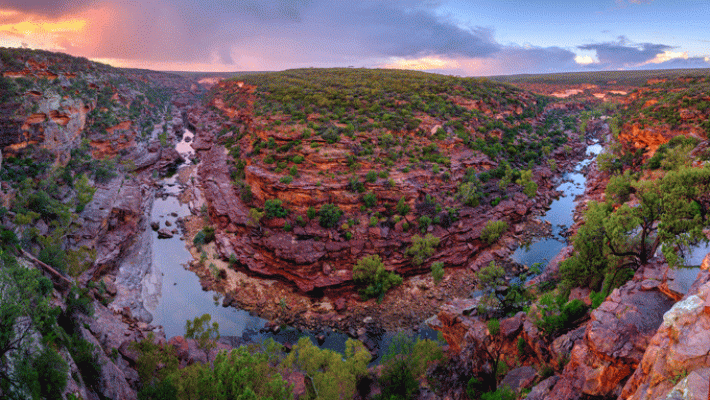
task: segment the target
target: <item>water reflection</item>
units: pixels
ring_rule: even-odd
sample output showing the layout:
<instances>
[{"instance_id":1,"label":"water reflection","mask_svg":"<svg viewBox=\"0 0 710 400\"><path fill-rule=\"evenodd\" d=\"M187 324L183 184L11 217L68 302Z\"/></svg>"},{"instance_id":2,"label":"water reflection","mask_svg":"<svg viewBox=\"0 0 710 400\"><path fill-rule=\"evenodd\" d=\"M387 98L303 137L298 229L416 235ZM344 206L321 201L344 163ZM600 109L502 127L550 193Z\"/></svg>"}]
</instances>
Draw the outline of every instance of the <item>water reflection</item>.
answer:
<instances>
[{"instance_id":1,"label":"water reflection","mask_svg":"<svg viewBox=\"0 0 710 400\"><path fill-rule=\"evenodd\" d=\"M550 204L550 209L539 219L550 224L552 229L552 237L542 237L534 238L530 243L516 249L510 257L515 262L529 266L535 263L541 263L545 265L561 251L566 245L567 240L565 236L567 230L574 222L573 217L575 206L575 198L584 193L587 178L581 173L582 169L591 163L596 155L600 153L602 149L601 144L592 144L586 148L586 154L590 157L578 163L575 167L573 172L565 173L562 178L562 183L557 187L558 191L562 192L561 196Z\"/></svg>"}]
</instances>

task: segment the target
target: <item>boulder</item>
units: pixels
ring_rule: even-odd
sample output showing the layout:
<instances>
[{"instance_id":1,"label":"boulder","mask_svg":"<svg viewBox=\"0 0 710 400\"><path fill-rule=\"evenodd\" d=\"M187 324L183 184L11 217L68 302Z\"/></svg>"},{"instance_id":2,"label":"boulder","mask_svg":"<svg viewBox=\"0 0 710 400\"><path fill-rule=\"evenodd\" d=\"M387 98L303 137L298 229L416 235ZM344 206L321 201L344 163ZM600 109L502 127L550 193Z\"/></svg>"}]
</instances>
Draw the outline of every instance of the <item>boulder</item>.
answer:
<instances>
[{"instance_id":1,"label":"boulder","mask_svg":"<svg viewBox=\"0 0 710 400\"><path fill-rule=\"evenodd\" d=\"M526 400L543 400L547 399L549 394L551 390L560 379L558 376L553 376L544 380L535 386L531 391L526 398Z\"/></svg>"},{"instance_id":2,"label":"boulder","mask_svg":"<svg viewBox=\"0 0 710 400\"><path fill-rule=\"evenodd\" d=\"M507 338L511 338L517 336L521 330L526 313L522 312L518 312L515 316L501 320L500 323L500 331L503 336Z\"/></svg>"},{"instance_id":3,"label":"boulder","mask_svg":"<svg viewBox=\"0 0 710 400\"><path fill-rule=\"evenodd\" d=\"M523 366L512 370L504 377L499 386L506 386L516 393L521 391L523 389L531 387L538 375L536 369L530 366Z\"/></svg>"},{"instance_id":4,"label":"boulder","mask_svg":"<svg viewBox=\"0 0 710 400\"><path fill-rule=\"evenodd\" d=\"M172 238L174 235L172 231L170 229L166 228L162 228L157 231L158 233L158 237L159 239L163 239Z\"/></svg>"},{"instance_id":5,"label":"boulder","mask_svg":"<svg viewBox=\"0 0 710 400\"><path fill-rule=\"evenodd\" d=\"M663 399L666 400L706 400L709 396L710 368L703 368L703 369L692 371L675 386Z\"/></svg>"}]
</instances>

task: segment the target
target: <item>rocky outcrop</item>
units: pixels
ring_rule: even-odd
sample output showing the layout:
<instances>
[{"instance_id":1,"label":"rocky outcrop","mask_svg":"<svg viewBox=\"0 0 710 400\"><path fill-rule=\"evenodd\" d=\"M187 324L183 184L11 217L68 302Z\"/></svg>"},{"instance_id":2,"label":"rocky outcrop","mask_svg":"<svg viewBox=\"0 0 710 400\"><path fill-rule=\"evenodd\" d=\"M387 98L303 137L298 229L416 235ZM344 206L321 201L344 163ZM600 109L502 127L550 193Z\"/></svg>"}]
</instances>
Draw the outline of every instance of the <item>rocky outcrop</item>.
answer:
<instances>
[{"instance_id":1,"label":"rocky outcrop","mask_svg":"<svg viewBox=\"0 0 710 400\"><path fill-rule=\"evenodd\" d=\"M664 315L675 302L659 290L665 266L657 264L651 264L638 271L633 280L617 289L595 310L591 314L591 319L586 325L583 338L572 349L569 362L565 367L560 379L550 393L548 399L577 399L584 395L591 396L618 396L624 383L638 366L652 338L663 321Z\"/></svg>"},{"instance_id":2,"label":"rocky outcrop","mask_svg":"<svg viewBox=\"0 0 710 400\"><path fill-rule=\"evenodd\" d=\"M476 126L490 119L507 122L500 125L514 130L517 123L531 126L515 138L518 145L525 146L534 127L567 112L577 112L579 104L558 108L551 106L545 112L525 117L525 108L535 105L535 97L523 91L505 92L517 102L504 102L497 98L469 99L454 88L447 95L452 102L482 115L462 126L467 135L457 135L455 126L425 112L417 112L418 127L389 131L383 128L350 134L338 133L337 141L321 136L315 127L325 123L317 112L292 118L285 112L255 111L256 101L266 101L264 92L244 82L225 80L213 87L208 96L210 108L193 107L185 116L188 125L196 128L193 146L201 162L198 174L210 216L217 230L217 249L221 257L231 260L234 266L293 283L301 292L313 292L352 285L351 268L362 257L378 253L384 261L387 269L405 276L428 273L432 262L442 262L448 267L468 267L477 271L483 258L503 258L514 241L504 241L492 247L479 237L487 221L502 220L513 226L549 204L555 196L555 176L583 156L586 144L576 140L571 131L565 133L572 138L565 146L553 146L548 156L555 161L535 167L532 176L539 189L534 200L523 194L521 186L513 184L501 191L492 179L481 190L492 195L476 207L463 206L458 191L465 176L498 168L497 159L466 141L502 138L504 128L476 130ZM406 253L414 234L436 236L441 240L434 255L416 266ZM317 210L326 204L336 205L345 215L331 228L322 228L316 218L306 218L309 208ZM253 222L249 216L250 208L263 208L266 201L279 199L289 211L287 218L264 218ZM396 218L393 209L402 197L412 212ZM364 210L363 199L365 192L375 196L376 204ZM345 125L333 120L331 128L346 129ZM422 157L407 153L420 151L432 154ZM462 123L454 118L449 123Z\"/></svg>"},{"instance_id":3,"label":"rocky outcrop","mask_svg":"<svg viewBox=\"0 0 710 400\"><path fill-rule=\"evenodd\" d=\"M196 363L200 363L204 364L213 362L217 356L222 351L228 351L232 349L232 346L226 344L218 341L214 343L214 347L208 348L207 350L200 348L198 342L193 339L187 339L181 336L176 336L167 341L167 345L173 347L182 367Z\"/></svg>"},{"instance_id":4,"label":"rocky outcrop","mask_svg":"<svg viewBox=\"0 0 710 400\"><path fill-rule=\"evenodd\" d=\"M71 150L77 147L81 139L81 135L85 127L87 114L90 110L90 106L85 104L81 99L65 98L55 94L49 94L36 99L36 112L24 117L16 116L14 125L3 131L3 137L0 141L0 148L9 154L15 154L30 145L38 145L56 156L58 164L64 165L69 161Z\"/></svg>"},{"instance_id":5,"label":"rocky outcrop","mask_svg":"<svg viewBox=\"0 0 710 400\"><path fill-rule=\"evenodd\" d=\"M633 279L613 292L597 309L593 310L587 323L554 339L542 336L531 319L523 313L500 320L500 330L503 343L500 347L501 360L511 367L515 366L514 355L523 363L556 365L563 360L569 360L560 374L540 384L532 392L535 399L578 399L589 396L647 399L664 397L678 381L675 376L707 367L710 362L706 329L710 330L710 317L705 318L705 307L710 301L710 272L702 271L690 287L683 278L658 260L638 270ZM495 354L485 323L476 317L479 299L456 299L443 306L437 316L427 322L432 328L441 331L447 342L452 361L463 374L475 375L486 374L491 354ZM517 343L522 337L528 350L521 355ZM673 306L679 293L686 300ZM667 287L675 287L676 291L668 293ZM710 265L710 256L703 265Z\"/></svg>"},{"instance_id":6,"label":"rocky outcrop","mask_svg":"<svg viewBox=\"0 0 710 400\"><path fill-rule=\"evenodd\" d=\"M710 365L710 282L710 272L702 271L695 282L694 287L684 298L673 306L663 317L663 322L654 336L650 339L648 347L640 363L624 387L620 397L626 399L634 400L663 398L704 399L708 398L708 373ZM679 393L687 397L678 397Z\"/></svg>"}]
</instances>

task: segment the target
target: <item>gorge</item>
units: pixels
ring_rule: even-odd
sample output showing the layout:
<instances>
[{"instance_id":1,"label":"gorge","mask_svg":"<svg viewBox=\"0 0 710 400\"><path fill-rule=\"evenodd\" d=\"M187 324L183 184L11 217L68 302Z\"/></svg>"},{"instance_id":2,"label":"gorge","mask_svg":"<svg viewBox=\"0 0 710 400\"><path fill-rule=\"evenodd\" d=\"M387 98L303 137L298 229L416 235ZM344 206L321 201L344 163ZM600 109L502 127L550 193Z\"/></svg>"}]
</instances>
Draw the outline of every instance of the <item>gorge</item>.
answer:
<instances>
[{"instance_id":1,"label":"gorge","mask_svg":"<svg viewBox=\"0 0 710 400\"><path fill-rule=\"evenodd\" d=\"M707 218L710 183L708 140L709 71L657 72L657 81L631 73L601 86L580 84L563 76L519 80L464 78L407 71L367 69L308 69L218 77L203 88L200 76L115 68L58 53L2 48L19 62L1 65L0 161L3 306L14 329L0 363L3 378L0 394L22 398L28 377L14 377L26 365L53 370L65 378L60 398L111 399L162 398L157 394L174 390L176 398L223 383L219 367L252 373L254 364L273 384L258 396L324 398L330 378L342 383L336 397L371 398L398 390L398 376L408 383L413 398L493 398L485 396L536 399L707 397L708 365L705 332L708 293ZM316 371L309 368L308 358L324 362Z\"/></svg>"}]
</instances>

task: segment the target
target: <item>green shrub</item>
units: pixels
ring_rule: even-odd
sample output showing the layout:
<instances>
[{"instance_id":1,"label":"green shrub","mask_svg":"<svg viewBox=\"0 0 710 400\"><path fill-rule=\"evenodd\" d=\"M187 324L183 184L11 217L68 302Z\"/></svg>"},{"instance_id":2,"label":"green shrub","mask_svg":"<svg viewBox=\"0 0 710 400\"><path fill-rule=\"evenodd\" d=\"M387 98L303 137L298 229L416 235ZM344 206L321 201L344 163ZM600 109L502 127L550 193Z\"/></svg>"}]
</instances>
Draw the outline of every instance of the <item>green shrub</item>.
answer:
<instances>
[{"instance_id":1,"label":"green shrub","mask_svg":"<svg viewBox=\"0 0 710 400\"><path fill-rule=\"evenodd\" d=\"M354 176L350 178L349 182L348 187L351 192L357 193L361 193L365 191L365 188L363 183L355 176Z\"/></svg>"},{"instance_id":2,"label":"green shrub","mask_svg":"<svg viewBox=\"0 0 710 400\"><path fill-rule=\"evenodd\" d=\"M366 175L366 179L365 177L366 182L373 183L375 183L377 179L377 174L376 172L371 170Z\"/></svg>"},{"instance_id":3,"label":"green shrub","mask_svg":"<svg viewBox=\"0 0 710 400\"><path fill-rule=\"evenodd\" d=\"M377 203L377 197L373 192L369 192L364 195L362 199L363 202L367 208L371 208L375 206Z\"/></svg>"},{"instance_id":4,"label":"green shrub","mask_svg":"<svg viewBox=\"0 0 710 400\"><path fill-rule=\"evenodd\" d=\"M3 227L0 227L0 248L8 249L18 244L19 240L14 232Z\"/></svg>"},{"instance_id":5,"label":"green shrub","mask_svg":"<svg viewBox=\"0 0 710 400\"><path fill-rule=\"evenodd\" d=\"M480 199L483 195L479 190L478 185L474 182L464 182L459 186L458 193L461 200L464 204L471 207L475 207L479 205Z\"/></svg>"},{"instance_id":6,"label":"green shrub","mask_svg":"<svg viewBox=\"0 0 710 400\"><path fill-rule=\"evenodd\" d=\"M283 218L287 216L288 212L282 205L282 200L278 199L269 199L265 201L264 210L266 218Z\"/></svg>"},{"instance_id":7,"label":"green shrub","mask_svg":"<svg viewBox=\"0 0 710 400\"><path fill-rule=\"evenodd\" d=\"M622 204L627 201L630 195L634 191L632 183L636 181L630 170L626 170L623 174L614 174L610 179L605 190L606 199L614 201L617 204Z\"/></svg>"},{"instance_id":8,"label":"green shrub","mask_svg":"<svg viewBox=\"0 0 710 400\"><path fill-rule=\"evenodd\" d=\"M219 330L219 323L213 322L210 326L211 314L204 314L200 317L196 317L195 319L186 321L185 330L185 338L189 339L193 339L197 341L198 347L207 353L216 346L216 340L220 339Z\"/></svg>"},{"instance_id":9,"label":"green shrub","mask_svg":"<svg viewBox=\"0 0 710 400\"><path fill-rule=\"evenodd\" d=\"M530 198L534 198L537 193L538 186L532 179L532 170L524 170L520 172L520 179L516 180L516 184L523 186L523 192Z\"/></svg>"},{"instance_id":10,"label":"green shrub","mask_svg":"<svg viewBox=\"0 0 710 400\"><path fill-rule=\"evenodd\" d=\"M373 255L364 257L357 261L353 268L353 279L357 284L367 285L364 289L359 292L364 299L377 298L380 302L389 289L402 283L402 277L385 269L382 261L378 255Z\"/></svg>"},{"instance_id":11,"label":"green shrub","mask_svg":"<svg viewBox=\"0 0 710 400\"><path fill-rule=\"evenodd\" d=\"M434 262L431 266L431 273L434 281L437 286L440 283L444 276L444 266L443 262Z\"/></svg>"},{"instance_id":12,"label":"green shrub","mask_svg":"<svg viewBox=\"0 0 710 400\"><path fill-rule=\"evenodd\" d=\"M200 246L212 242L215 238L215 231L214 227L208 226L196 234L193 240L193 244L196 246Z\"/></svg>"},{"instance_id":13,"label":"green shrub","mask_svg":"<svg viewBox=\"0 0 710 400\"><path fill-rule=\"evenodd\" d=\"M591 309L595 309L599 307L604 301L607 295L603 292L605 291L598 292L594 292L594 291L590 293L591 306L590 307Z\"/></svg>"},{"instance_id":14,"label":"green shrub","mask_svg":"<svg viewBox=\"0 0 710 400\"><path fill-rule=\"evenodd\" d=\"M411 209L409 205L407 203L403 195L398 202L396 206L396 210L398 214L402 216L406 216L410 211Z\"/></svg>"},{"instance_id":15,"label":"green shrub","mask_svg":"<svg viewBox=\"0 0 710 400\"><path fill-rule=\"evenodd\" d=\"M412 258L412 263L415 265L421 265L425 260L433 255L435 251L434 249L440 244L440 238L436 237L431 234L428 234L423 238L418 235L412 235L412 245L406 250L406 254Z\"/></svg>"},{"instance_id":16,"label":"green shrub","mask_svg":"<svg viewBox=\"0 0 710 400\"><path fill-rule=\"evenodd\" d=\"M49 265L59 272L64 273L66 270L67 259L66 258L66 251L62 249L61 245L57 244L49 244L41 249L39 254L38 259L48 265Z\"/></svg>"},{"instance_id":17,"label":"green shrub","mask_svg":"<svg viewBox=\"0 0 710 400\"><path fill-rule=\"evenodd\" d=\"M34 399L60 400L67 383L68 369L68 365L58 353L47 345L42 351L37 353L33 358L27 358L20 360L17 370L17 375L19 379L19 385ZM8 394L14 393L10 390Z\"/></svg>"},{"instance_id":18,"label":"green shrub","mask_svg":"<svg viewBox=\"0 0 710 400\"><path fill-rule=\"evenodd\" d=\"M317 214L317 212L313 206L310 206L307 210L306 214L309 219L311 220L316 218Z\"/></svg>"},{"instance_id":19,"label":"green shrub","mask_svg":"<svg viewBox=\"0 0 710 400\"><path fill-rule=\"evenodd\" d=\"M488 220L481 233L481 239L488 243L488 244L492 244L497 241L502 234L509 228L507 222L499 220L495 221Z\"/></svg>"},{"instance_id":20,"label":"green shrub","mask_svg":"<svg viewBox=\"0 0 710 400\"><path fill-rule=\"evenodd\" d=\"M319 217L319 222L322 227L327 228L331 228L337 226L338 223L343 214L343 213L337 205L331 204L324 204L320 209L318 213Z\"/></svg>"},{"instance_id":21,"label":"green shrub","mask_svg":"<svg viewBox=\"0 0 710 400\"><path fill-rule=\"evenodd\" d=\"M304 161L304 157L301 155L296 155L292 158L292 162L294 162L296 164L300 164Z\"/></svg>"},{"instance_id":22,"label":"green shrub","mask_svg":"<svg viewBox=\"0 0 710 400\"><path fill-rule=\"evenodd\" d=\"M177 357L173 354L161 355L153 361L169 360L168 365L159 370L157 380L152 381L155 389L148 390L144 387L141 393L143 399L173 399L172 395L177 394L177 399L264 399L283 400L292 398L290 385L283 380L277 369L272 364L280 346L269 340L261 346L240 347L227 352L221 351L211 364L195 363L181 370L177 370ZM156 392L166 397L148 397ZM142 366L139 360L139 371Z\"/></svg>"},{"instance_id":23,"label":"green shrub","mask_svg":"<svg viewBox=\"0 0 710 400\"><path fill-rule=\"evenodd\" d=\"M287 175L280 178L279 182L285 184L289 184L293 181L293 177L291 175Z\"/></svg>"},{"instance_id":24,"label":"green shrub","mask_svg":"<svg viewBox=\"0 0 710 400\"><path fill-rule=\"evenodd\" d=\"M492 392L483 393L480 398L482 400L517 400L517 395L507 386L503 386Z\"/></svg>"},{"instance_id":25,"label":"green shrub","mask_svg":"<svg viewBox=\"0 0 710 400\"><path fill-rule=\"evenodd\" d=\"M422 233L426 232L427 228L432 224L432 220L429 216L425 215L422 215L418 220L419 226Z\"/></svg>"},{"instance_id":26,"label":"green shrub","mask_svg":"<svg viewBox=\"0 0 710 400\"><path fill-rule=\"evenodd\" d=\"M552 337L556 335L572 328L573 323L586 314L588 308L581 300L575 299L565 303L564 295L555 297L550 294L546 294L541 296L537 304L540 315L534 316L534 324L546 335Z\"/></svg>"}]
</instances>

